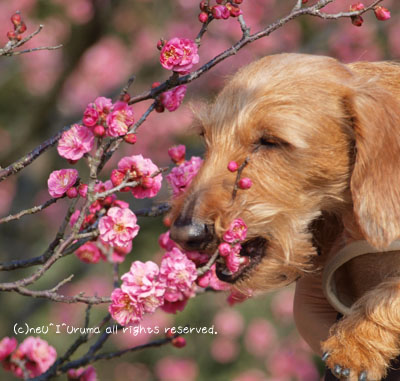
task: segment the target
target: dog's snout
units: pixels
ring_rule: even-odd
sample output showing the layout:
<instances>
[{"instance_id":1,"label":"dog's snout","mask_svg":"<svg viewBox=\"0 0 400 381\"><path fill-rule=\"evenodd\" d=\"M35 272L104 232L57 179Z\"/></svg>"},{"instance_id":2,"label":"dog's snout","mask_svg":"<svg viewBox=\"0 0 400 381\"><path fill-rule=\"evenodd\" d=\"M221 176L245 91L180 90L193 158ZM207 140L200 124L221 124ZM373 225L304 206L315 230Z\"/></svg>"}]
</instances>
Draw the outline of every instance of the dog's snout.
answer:
<instances>
[{"instance_id":1,"label":"dog's snout","mask_svg":"<svg viewBox=\"0 0 400 381\"><path fill-rule=\"evenodd\" d=\"M170 231L170 235L171 239L178 243L183 249L190 251L195 251L204 250L207 246L213 239L213 226L205 223L201 221L195 221L191 219L187 219L178 217L175 221L171 227Z\"/></svg>"}]
</instances>

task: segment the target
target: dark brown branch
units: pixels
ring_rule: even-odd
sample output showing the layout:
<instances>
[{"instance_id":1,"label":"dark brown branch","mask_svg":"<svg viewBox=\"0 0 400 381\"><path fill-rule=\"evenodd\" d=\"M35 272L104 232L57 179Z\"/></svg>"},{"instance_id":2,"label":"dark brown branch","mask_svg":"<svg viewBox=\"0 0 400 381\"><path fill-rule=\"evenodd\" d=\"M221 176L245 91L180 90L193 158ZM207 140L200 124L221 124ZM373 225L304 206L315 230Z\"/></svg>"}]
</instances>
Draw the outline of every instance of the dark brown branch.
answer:
<instances>
[{"instance_id":1,"label":"dark brown branch","mask_svg":"<svg viewBox=\"0 0 400 381\"><path fill-rule=\"evenodd\" d=\"M53 136L42 143L30 152L12 164L5 168L0 170L0 182L2 181L11 175L17 173L33 162L37 158L48 149L54 145L60 139L63 132L69 130L72 126L63 127L64 128Z\"/></svg>"}]
</instances>

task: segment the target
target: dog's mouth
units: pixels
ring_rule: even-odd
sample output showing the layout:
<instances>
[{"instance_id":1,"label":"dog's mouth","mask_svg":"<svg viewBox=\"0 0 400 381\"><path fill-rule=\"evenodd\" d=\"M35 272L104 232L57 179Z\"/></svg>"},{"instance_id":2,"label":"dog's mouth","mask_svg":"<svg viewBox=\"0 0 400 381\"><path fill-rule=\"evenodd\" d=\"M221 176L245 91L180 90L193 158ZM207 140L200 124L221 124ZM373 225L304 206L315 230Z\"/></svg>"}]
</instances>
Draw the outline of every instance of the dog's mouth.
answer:
<instances>
[{"instance_id":1,"label":"dog's mouth","mask_svg":"<svg viewBox=\"0 0 400 381\"><path fill-rule=\"evenodd\" d=\"M255 266L259 264L264 256L267 244L267 240L262 237L258 237L251 239L242 244L242 247L240 251L240 261L241 263L239 269L233 273L226 266L224 258L219 256L216 262L216 274L218 278L222 281L230 283L234 283L242 278L252 270Z\"/></svg>"}]
</instances>

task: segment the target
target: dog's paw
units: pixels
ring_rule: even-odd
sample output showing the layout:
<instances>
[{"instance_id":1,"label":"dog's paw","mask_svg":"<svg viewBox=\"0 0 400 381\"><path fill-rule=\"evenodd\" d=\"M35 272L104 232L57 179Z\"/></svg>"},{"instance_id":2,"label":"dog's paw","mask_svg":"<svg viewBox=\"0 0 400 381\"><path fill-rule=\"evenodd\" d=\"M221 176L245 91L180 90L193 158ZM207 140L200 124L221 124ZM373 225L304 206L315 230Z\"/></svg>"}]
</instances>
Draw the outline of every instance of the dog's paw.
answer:
<instances>
[{"instance_id":1,"label":"dog's paw","mask_svg":"<svg viewBox=\"0 0 400 381\"><path fill-rule=\"evenodd\" d=\"M337 323L332 335L326 341L322 343L322 349L324 353L323 358L326 364L337 378L352 381L380 381L386 374L389 358L379 350L384 343L377 341L374 342L377 332L374 332L373 338L367 336L366 327L361 324L361 326L350 326L343 321ZM387 332L382 336L387 336Z\"/></svg>"}]
</instances>

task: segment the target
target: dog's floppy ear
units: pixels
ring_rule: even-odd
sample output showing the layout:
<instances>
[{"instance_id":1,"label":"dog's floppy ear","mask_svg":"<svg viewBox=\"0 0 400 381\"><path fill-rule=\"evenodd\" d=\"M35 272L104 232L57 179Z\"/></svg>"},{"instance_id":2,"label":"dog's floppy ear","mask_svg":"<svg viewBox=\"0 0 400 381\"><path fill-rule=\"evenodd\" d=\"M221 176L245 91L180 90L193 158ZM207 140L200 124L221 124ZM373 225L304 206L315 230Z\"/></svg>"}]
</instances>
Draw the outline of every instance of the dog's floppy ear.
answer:
<instances>
[{"instance_id":1,"label":"dog's floppy ear","mask_svg":"<svg viewBox=\"0 0 400 381\"><path fill-rule=\"evenodd\" d=\"M375 247L380 248L385 248L394 240L400 237L400 102L388 91L370 81L359 85L351 97L351 108L355 139L356 156L350 184L356 219L367 241Z\"/></svg>"}]
</instances>

